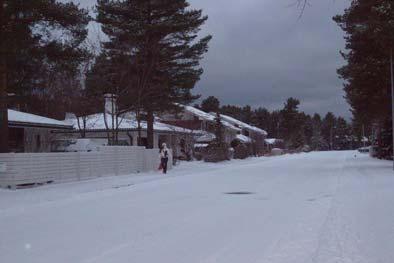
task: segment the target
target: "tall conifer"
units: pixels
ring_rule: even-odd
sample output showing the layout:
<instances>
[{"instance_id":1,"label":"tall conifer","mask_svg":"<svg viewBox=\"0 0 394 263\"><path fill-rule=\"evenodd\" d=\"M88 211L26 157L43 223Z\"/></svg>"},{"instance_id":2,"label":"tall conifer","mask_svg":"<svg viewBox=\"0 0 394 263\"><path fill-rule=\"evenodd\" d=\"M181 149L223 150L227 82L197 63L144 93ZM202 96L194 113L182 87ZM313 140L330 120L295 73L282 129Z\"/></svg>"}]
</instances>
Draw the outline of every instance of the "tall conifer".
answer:
<instances>
[{"instance_id":1,"label":"tall conifer","mask_svg":"<svg viewBox=\"0 0 394 263\"><path fill-rule=\"evenodd\" d=\"M103 25L103 32L109 37L109 41L104 43L104 50L111 57L120 56L127 59L129 66L119 65L118 71L122 72L126 71L129 79L127 81L130 93L130 104L139 104L132 107L142 109L147 112L148 130L148 147L153 149L153 131L154 113L165 110L169 110L175 107L175 103L189 103L197 98L191 94L191 90L199 79L203 71L200 66L200 61L207 50L211 35L198 39L197 35L201 27L208 18L202 15L202 11L190 8L189 3L185 0L127 0L123 1L111 0L99 0L97 6L98 14L97 21Z\"/></svg>"}]
</instances>

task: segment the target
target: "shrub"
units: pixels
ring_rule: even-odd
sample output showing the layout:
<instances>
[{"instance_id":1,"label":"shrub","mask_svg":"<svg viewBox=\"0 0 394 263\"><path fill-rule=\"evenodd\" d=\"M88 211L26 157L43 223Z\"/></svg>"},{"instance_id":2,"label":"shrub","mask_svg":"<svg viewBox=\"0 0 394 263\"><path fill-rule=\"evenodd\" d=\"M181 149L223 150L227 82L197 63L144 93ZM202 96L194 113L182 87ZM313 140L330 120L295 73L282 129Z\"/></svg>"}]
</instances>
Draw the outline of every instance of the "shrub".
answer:
<instances>
[{"instance_id":1,"label":"shrub","mask_svg":"<svg viewBox=\"0 0 394 263\"><path fill-rule=\"evenodd\" d=\"M238 144L234 149L234 159L247 159L245 158L249 157L249 148L244 144Z\"/></svg>"},{"instance_id":2,"label":"shrub","mask_svg":"<svg viewBox=\"0 0 394 263\"><path fill-rule=\"evenodd\" d=\"M228 160L230 159L231 153L227 144L223 143L211 143L206 149L203 154L204 161L207 162L214 162L214 163L223 161Z\"/></svg>"}]
</instances>

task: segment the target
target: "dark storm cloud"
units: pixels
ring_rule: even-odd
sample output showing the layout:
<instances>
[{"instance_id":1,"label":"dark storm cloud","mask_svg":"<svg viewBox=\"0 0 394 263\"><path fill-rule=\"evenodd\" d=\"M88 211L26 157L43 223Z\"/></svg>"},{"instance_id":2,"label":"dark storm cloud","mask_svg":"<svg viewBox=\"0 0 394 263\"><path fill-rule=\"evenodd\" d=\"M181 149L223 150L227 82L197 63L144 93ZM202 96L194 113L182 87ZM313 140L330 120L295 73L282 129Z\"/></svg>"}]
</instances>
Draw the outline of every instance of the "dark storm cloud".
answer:
<instances>
[{"instance_id":1,"label":"dark storm cloud","mask_svg":"<svg viewBox=\"0 0 394 263\"><path fill-rule=\"evenodd\" d=\"M331 20L333 16L342 12L349 3L349 0L310 0L311 5L307 7L301 19L299 19L300 10L293 4L298 0L189 0L193 8L201 8L209 18L200 35L212 34L214 38L210 44L210 49L203 62L204 73L194 92L200 94L204 97L211 95L217 96L223 104L250 105L254 107L262 106L271 109L278 109L282 107L285 100L291 96L301 100L301 109L309 113L318 112L323 114L329 111L349 117L348 106L343 98L342 83L337 77L336 69L344 63L338 52L344 48L343 34L339 27ZM91 23L90 37L94 40L98 34L103 39L97 24ZM97 2L94 0L79 0L83 7L92 7Z\"/></svg>"},{"instance_id":2,"label":"dark storm cloud","mask_svg":"<svg viewBox=\"0 0 394 263\"><path fill-rule=\"evenodd\" d=\"M298 19L299 9L291 5L296 0L215 0L191 0L192 7L201 8L210 17L202 33L211 33L214 37L211 43L209 52L206 56L203 64L205 72L195 91L204 96L215 95L225 104L251 105L255 107L262 106L271 109L279 109L288 97L292 96L301 99L301 109L309 113L315 112L324 113L329 111L349 117L348 106L343 98L342 83L337 77L336 69L344 63L339 54L339 50L344 48L343 33L332 20L333 16L342 12L349 3L347 0L338 1L326 0L312 0L301 19Z\"/></svg>"}]
</instances>

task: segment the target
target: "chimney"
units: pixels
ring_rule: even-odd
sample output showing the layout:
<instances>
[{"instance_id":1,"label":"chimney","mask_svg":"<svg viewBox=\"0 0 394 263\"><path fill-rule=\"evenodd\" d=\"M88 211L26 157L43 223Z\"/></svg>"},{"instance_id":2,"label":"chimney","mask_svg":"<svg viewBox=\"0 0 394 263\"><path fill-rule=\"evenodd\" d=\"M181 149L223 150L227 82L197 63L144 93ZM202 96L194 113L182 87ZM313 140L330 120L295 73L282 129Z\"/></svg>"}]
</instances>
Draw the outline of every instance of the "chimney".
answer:
<instances>
[{"instance_id":1,"label":"chimney","mask_svg":"<svg viewBox=\"0 0 394 263\"><path fill-rule=\"evenodd\" d=\"M66 112L65 115L65 120L71 120L76 119L76 115L75 114L70 112Z\"/></svg>"},{"instance_id":2,"label":"chimney","mask_svg":"<svg viewBox=\"0 0 394 263\"><path fill-rule=\"evenodd\" d=\"M75 114L70 112L66 112L65 117L65 118L64 122L71 125L72 123L73 125L74 121L77 121L77 118Z\"/></svg>"},{"instance_id":3,"label":"chimney","mask_svg":"<svg viewBox=\"0 0 394 263\"><path fill-rule=\"evenodd\" d=\"M117 111L117 95L108 93L106 94L104 94L105 104L105 112L106 114L115 115Z\"/></svg>"}]
</instances>

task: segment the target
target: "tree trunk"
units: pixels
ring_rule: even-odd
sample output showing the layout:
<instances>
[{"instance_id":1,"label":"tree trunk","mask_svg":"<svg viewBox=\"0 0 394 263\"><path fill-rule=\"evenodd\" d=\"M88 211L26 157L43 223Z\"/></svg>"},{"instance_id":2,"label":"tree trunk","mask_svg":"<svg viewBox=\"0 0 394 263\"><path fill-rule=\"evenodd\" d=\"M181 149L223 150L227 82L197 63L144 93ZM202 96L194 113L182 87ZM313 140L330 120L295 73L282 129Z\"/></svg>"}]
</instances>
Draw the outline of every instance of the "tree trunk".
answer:
<instances>
[{"instance_id":1,"label":"tree trunk","mask_svg":"<svg viewBox=\"0 0 394 263\"><path fill-rule=\"evenodd\" d=\"M149 149L153 149L154 147L154 116L152 111L148 111L147 114L147 148Z\"/></svg>"},{"instance_id":2,"label":"tree trunk","mask_svg":"<svg viewBox=\"0 0 394 263\"><path fill-rule=\"evenodd\" d=\"M8 116L7 93L7 69L6 56L7 54L5 45L2 39L0 42L0 153L4 153L9 152L8 137L9 133L8 128ZM0 0L0 38L3 38L2 30L6 30L4 26L5 22L2 18L4 17L5 8L5 4L3 0Z\"/></svg>"},{"instance_id":3,"label":"tree trunk","mask_svg":"<svg viewBox=\"0 0 394 263\"><path fill-rule=\"evenodd\" d=\"M75 117L77 118L77 123L78 127L81 137L81 138L85 138L86 136L86 117ZM82 119L82 124L81 126L80 118Z\"/></svg>"},{"instance_id":4,"label":"tree trunk","mask_svg":"<svg viewBox=\"0 0 394 263\"><path fill-rule=\"evenodd\" d=\"M4 153L9 152L8 141L8 116L7 95L7 72L6 74L7 69L4 50L0 50L0 153Z\"/></svg>"},{"instance_id":5,"label":"tree trunk","mask_svg":"<svg viewBox=\"0 0 394 263\"><path fill-rule=\"evenodd\" d=\"M138 109L136 112L137 125L138 123L137 128L137 133L138 131L137 138L137 146L141 146L141 119L140 111Z\"/></svg>"}]
</instances>

